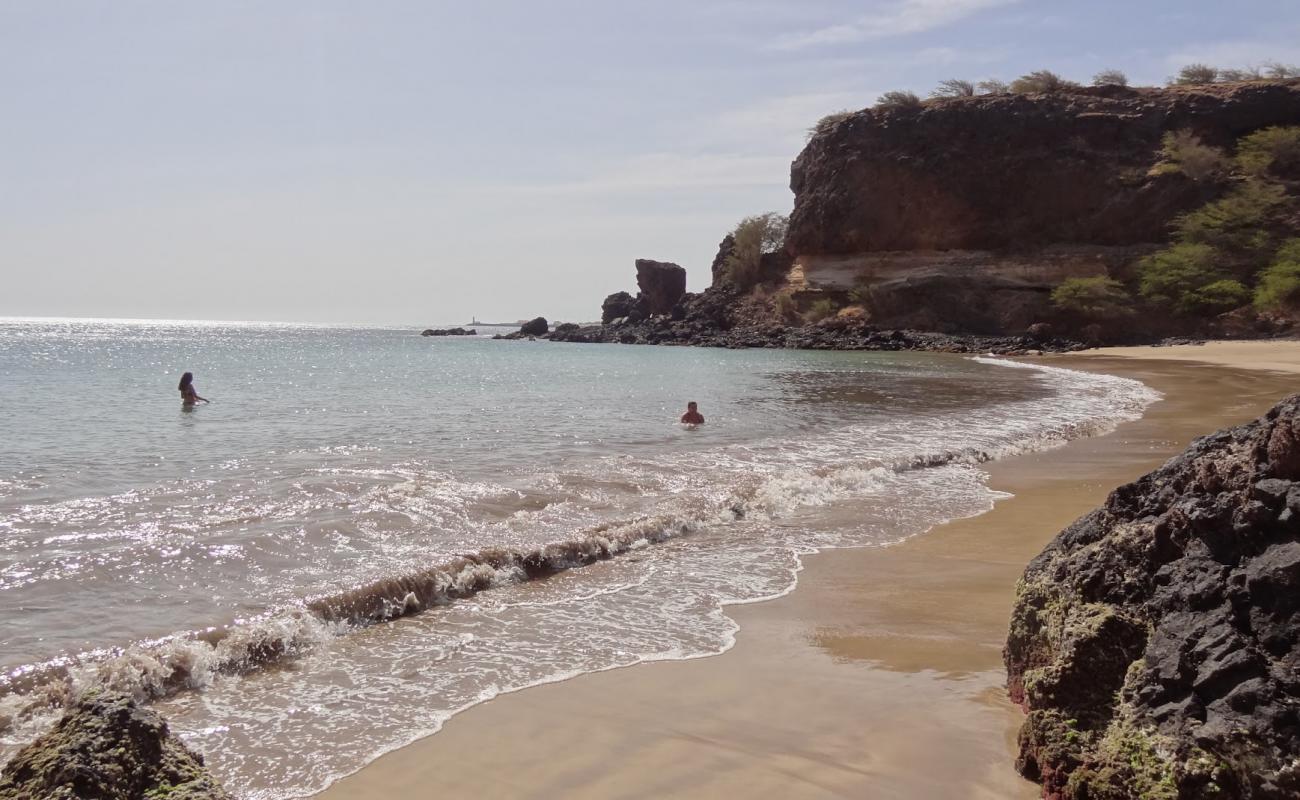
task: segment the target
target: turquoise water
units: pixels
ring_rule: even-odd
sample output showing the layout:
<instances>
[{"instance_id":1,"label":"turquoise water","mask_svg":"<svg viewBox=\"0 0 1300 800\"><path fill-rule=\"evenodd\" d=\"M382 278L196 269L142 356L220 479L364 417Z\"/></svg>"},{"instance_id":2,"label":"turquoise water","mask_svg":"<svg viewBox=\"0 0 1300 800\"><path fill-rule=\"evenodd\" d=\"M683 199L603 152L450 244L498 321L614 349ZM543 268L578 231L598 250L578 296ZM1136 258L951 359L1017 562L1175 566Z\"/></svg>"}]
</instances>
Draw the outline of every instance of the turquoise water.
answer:
<instances>
[{"instance_id":1,"label":"turquoise water","mask_svg":"<svg viewBox=\"0 0 1300 800\"><path fill-rule=\"evenodd\" d=\"M414 331L249 324L0 321L0 694L0 756L42 729L69 691L110 684L155 701L232 788L246 797L289 797L319 789L380 753L437 730L454 712L506 690L650 659L695 657L725 650L735 633L725 605L779 595L795 585L799 555L827 546L881 546L992 505L979 462L1095 432L1138 414L1154 395L1134 381L943 355L693 349L419 337ZM175 382L188 369L210 404L183 410ZM696 399L709 422L695 431L675 424L687 401Z\"/></svg>"}]
</instances>

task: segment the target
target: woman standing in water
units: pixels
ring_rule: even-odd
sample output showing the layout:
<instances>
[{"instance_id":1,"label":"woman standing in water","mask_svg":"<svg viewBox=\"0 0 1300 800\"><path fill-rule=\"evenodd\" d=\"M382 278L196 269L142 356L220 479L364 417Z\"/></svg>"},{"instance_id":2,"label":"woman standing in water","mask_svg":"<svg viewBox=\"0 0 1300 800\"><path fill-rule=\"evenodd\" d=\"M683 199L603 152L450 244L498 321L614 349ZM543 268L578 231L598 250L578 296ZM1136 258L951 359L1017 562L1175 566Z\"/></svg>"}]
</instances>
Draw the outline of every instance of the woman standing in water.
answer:
<instances>
[{"instance_id":1,"label":"woman standing in water","mask_svg":"<svg viewBox=\"0 0 1300 800\"><path fill-rule=\"evenodd\" d=\"M178 388L181 394L182 398L183 407L191 407L195 405L200 401L206 403L211 402L204 398L198 395L193 385L193 374L190 372L185 372L180 381Z\"/></svg>"}]
</instances>

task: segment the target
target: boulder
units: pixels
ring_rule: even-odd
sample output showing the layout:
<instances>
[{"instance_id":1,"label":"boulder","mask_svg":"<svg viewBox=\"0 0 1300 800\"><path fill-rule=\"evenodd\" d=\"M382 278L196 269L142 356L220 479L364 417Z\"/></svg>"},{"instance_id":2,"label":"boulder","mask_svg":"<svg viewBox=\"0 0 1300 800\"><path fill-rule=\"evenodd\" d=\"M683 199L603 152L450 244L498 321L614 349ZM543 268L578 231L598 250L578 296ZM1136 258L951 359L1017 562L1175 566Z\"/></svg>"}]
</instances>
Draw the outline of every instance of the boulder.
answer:
<instances>
[{"instance_id":1,"label":"boulder","mask_svg":"<svg viewBox=\"0 0 1300 800\"><path fill-rule=\"evenodd\" d=\"M1019 585L1005 652L1010 694L1028 713L1020 734L1019 770L1043 785L1044 796L1066 800L1137 797L1276 800L1300 797L1300 572L1300 394L1284 400L1259 420L1199 439L1160 469L1113 491L1103 506L1069 526L1029 565Z\"/></svg>"},{"instance_id":2,"label":"boulder","mask_svg":"<svg viewBox=\"0 0 1300 800\"><path fill-rule=\"evenodd\" d=\"M524 335L535 336L545 335L549 329L548 321L543 317L538 317L524 323L521 327L519 332Z\"/></svg>"},{"instance_id":3,"label":"boulder","mask_svg":"<svg viewBox=\"0 0 1300 800\"><path fill-rule=\"evenodd\" d=\"M0 774L0 800L133 800L164 797L173 800L234 800L204 767L202 757L189 749L174 735L159 714L140 706L125 693L90 693L71 705L55 727L18 752Z\"/></svg>"},{"instance_id":4,"label":"boulder","mask_svg":"<svg viewBox=\"0 0 1300 800\"><path fill-rule=\"evenodd\" d=\"M640 291L638 299L644 298L648 315L668 314L686 292L686 270L677 264L638 258L635 263L637 274L637 284Z\"/></svg>"},{"instance_id":5,"label":"boulder","mask_svg":"<svg viewBox=\"0 0 1300 800\"><path fill-rule=\"evenodd\" d=\"M601 318L602 324L608 324L617 319L629 317L635 300L627 291L620 291L607 296L602 304L601 311Z\"/></svg>"}]
</instances>

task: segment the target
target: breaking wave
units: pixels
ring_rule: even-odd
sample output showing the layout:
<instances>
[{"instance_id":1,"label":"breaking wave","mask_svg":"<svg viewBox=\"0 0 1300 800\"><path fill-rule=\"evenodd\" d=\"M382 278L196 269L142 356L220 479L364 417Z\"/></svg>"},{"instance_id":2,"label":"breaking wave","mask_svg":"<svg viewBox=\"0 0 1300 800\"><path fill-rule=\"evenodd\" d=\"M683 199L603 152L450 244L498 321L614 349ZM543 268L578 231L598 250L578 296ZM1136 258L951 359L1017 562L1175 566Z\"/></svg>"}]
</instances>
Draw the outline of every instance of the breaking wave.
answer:
<instances>
[{"instance_id":1,"label":"breaking wave","mask_svg":"<svg viewBox=\"0 0 1300 800\"><path fill-rule=\"evenodd\" d=\"M852 445L863 433L850 427L838 432L836 441L790 442L790 448L814 446L843 458L837 463L775 470L713 501L688 503L684 512L646 515L590 527L570 539L532 548L489 547L420 569L384 577L339 591L304 598L280 610L249 619L108 650L93 650L12 669L0 678L0 735L39 727L84 690L115 689L148 701L207 688L218 676L242 674L302 656L335 637L462 600L494 588L541 579L740 520L777 520L801 508L822 505L859 494L894 475L958 464L973 465L1021 453L1053 447L1078 438L1107 432L1123 421L1135 419L1160 395L1141 384L1127 379L981 357L978 362L1016 369L1036 370L1051 381L1058 395L1052 404L1028 403L1024 415L956 449L854 458Z\"/></svg>"}]
</instances>

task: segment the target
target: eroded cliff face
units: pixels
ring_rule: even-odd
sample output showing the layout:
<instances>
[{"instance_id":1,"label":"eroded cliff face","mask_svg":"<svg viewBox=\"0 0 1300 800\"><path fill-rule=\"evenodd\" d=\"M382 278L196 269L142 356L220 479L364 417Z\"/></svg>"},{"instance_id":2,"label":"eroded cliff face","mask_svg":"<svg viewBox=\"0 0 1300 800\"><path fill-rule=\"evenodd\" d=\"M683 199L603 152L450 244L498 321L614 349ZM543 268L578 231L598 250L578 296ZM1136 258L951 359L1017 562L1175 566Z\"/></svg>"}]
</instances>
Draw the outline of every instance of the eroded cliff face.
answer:
<instances>
[{"instance_id":1,"label":"eroded cliff face","mask_svg":"<svg viewBox=\"0 0 1300 800\"><path fill-rule=\"evenodd\" d=\"M925 328L937 305L948 329L990 331L987 324L1017 326L1035 317L1050 317L1049 291L1067 277L1114 274L1143 252L1168 241L1171 220L1213 198L1222 187L1197 182L1178 172L1154 170L1166 132L1190 130L1208 144L1228 148L1241 136L1271 125L1300 123L1300 81L1141 89L1105 86L1051 94L1005 94L931 101L920 107L860 111L828 127L810 141L791 169L795 201L786 246L795 259L795 276L810 290L842 291L847 282L881 288L869 311L883 325ZM985 314L965 315L961 308L983 305L1020 309L1000 320Z\"/></svg>"},{"instance_id":2,"label":"eroded cliff face","mask_svg":"<svg viewBox=\"0 0 1300 800\"><path fill-rule=\"evenodd\" d=\"M1044 797L1077 800L1144 798L1254 798L1264 800L1300 797L1300 394L1283 401L1262 419L1200 439L1157 471L1114 491L1102 507L1065 529L1027 569L1019 586L1005 655L1012 698L1026 708L1018 765L1027 777L1042 782Z\"/></svg>"}]
</instances>

